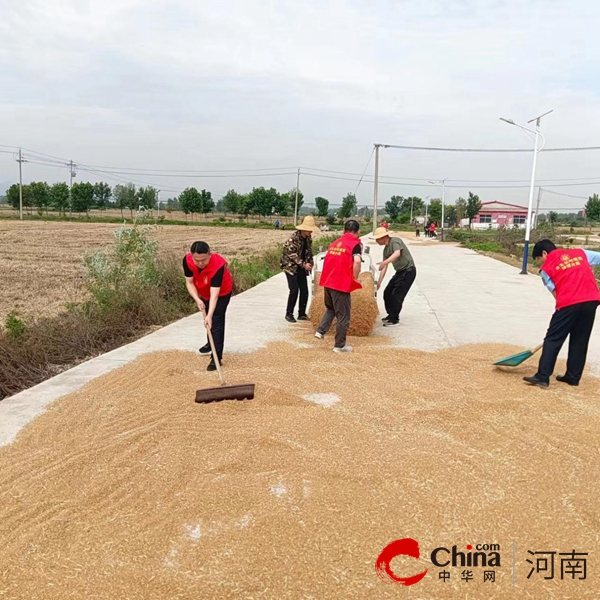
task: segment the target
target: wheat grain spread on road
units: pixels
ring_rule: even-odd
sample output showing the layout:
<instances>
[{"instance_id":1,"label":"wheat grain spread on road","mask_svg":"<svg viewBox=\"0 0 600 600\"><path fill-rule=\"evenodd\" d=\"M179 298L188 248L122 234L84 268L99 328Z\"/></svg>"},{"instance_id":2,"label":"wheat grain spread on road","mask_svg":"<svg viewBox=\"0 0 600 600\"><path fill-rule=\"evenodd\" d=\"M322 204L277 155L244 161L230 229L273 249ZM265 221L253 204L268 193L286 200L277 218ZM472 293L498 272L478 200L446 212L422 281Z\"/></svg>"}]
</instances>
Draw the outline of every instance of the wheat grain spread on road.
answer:
<instances>
[{"instance_id":1,"label":"wheat grain spread on road","mask_svg":"<svg viewBox=\"0 0 600 600\"><path fill-rule=\"evenodd\" d=\"M309 324L298 337L305 345L275 344L253 354L226 356L230 383L257 382L256 400L199 405L193 401L196 388L217 385L217 377L204 371L205 360L183 351L147 355L60 400L22 431L14 443L0 451L0 598L36 600L99 599L131 600L403 598L599 598L600 592L598 474L600 470L600 384L588 375L578 389L554 384L549 391L525 387L520 378L534 366L508 373L492 370L492 361L517 349L504 346L468 346L432 353L392 349L376 339L354 338L355 354L341 357L313 338ZM466 544L500 544L500 567L494 567L496 582L483 582L483 567L471 568L474 580L461 580L464 569L448 566L451 579L443 583L429 556L439 546L466 551ZM544 574L529 575L528 551L587 552L587 580L560 579L561 561L556 554L555 580L543 580ZM408 576L430 569L422 581L410 589L377 578L375 560L388 543L407 536L419 541L421 559L397 558L390 563L397 576ZM516 588L512 587L512 540L516 541Z\"/></svg>"}]
</instances>

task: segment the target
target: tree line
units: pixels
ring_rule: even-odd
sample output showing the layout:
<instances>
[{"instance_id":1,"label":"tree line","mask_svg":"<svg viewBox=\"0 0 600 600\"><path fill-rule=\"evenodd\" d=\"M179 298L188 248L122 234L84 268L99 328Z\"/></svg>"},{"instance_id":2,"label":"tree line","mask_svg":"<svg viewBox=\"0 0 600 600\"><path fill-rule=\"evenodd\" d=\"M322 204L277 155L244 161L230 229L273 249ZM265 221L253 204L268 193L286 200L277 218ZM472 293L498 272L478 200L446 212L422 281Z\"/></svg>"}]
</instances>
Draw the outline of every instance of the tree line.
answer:
<instances>
[{"instance_id":1,"label":"tree line","mask_svg":"<svg viewBox=\"0 0 600 600\"><path fill-rule=\"evenodd\" d=\"M22 186L23 207L28 210L37 209L40 214L50 209L57 210L61 215L67 212L88 213L92 209L120 209L122 215L125 210L130 210L132 217L134 211L156 209L158 202L158 190L152 186L138 187L132 183L112 187L106 182L91 183L87 182L74 183L71 188L63 182L50 185L46 182L32 182ZM210 191L188 187L177 196L160 203L167 211L180 210L186 214L206 214L214 212L238 214L242 216L255 215L264 217L274 215L284 217L293 215L297 204L299 213L304 203L304 194L299 190L297 194L295 189L282 193L274 188L261 187L254 187L250 193L243 194L231 189L216 204ZM341 218L348 218L357 212L357 200L355 195L349 193L343 198L342 205L336 213ZM18 211L20 204L19 184L12 184L6 192L6 201ZM316 216L328 216L330 212L328 199L321 197L315 197Z\"/></svg>"}]
</instances>

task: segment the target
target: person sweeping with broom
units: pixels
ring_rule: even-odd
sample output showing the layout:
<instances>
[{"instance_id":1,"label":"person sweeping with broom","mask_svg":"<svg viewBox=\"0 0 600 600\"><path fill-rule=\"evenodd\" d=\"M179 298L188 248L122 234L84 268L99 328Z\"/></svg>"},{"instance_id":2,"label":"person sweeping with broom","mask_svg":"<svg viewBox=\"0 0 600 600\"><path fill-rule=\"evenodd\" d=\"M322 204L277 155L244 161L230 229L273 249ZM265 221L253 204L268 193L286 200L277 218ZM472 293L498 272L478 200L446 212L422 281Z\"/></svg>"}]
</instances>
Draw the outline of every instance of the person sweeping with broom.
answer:
<instances>
[{"instance_id":1,"label":"person sweeping with broom","mask_svg":"<svg viewBox=\"0 0 600 600\"><path fill-rule=\"evenodd\" d=\"M190 253L183 258L183 268L186 280L187 290L205 317L204 321L206 328L211 330L218 360L222 360L224 344L226 311L230 301L233 287L233 281L224 258L218 254L210 252L209 246L206 242L198 241L192 244ZM210 342L198 350L201 355L211 355L211 360L206 371L213 371L217 370Z\"/></svg>"},{"instance_id":2,"label":"person sweeping with broom","mask_svg":"<svg viewBox=\"0 0 600 600\"><path fill-rule=\"evenodd\" d=\"M327 250L319 283L324 289L324 302L326 311L314 335L319 339L323 339L325 334L330 330L334 318L337 318L334 352L343 353L350 352L354 349L346 344L346 336L350 324L351 310L351 293L363 287L357 280L360 274L362 258L362 245L359 240L360 224L355 220L350 220L345 223L343 236L334 241Z\"/></svg>"},{"instance_id":3,"label":"person sweeping with broom","mask_svg":"<svg viewBox=\"0 0 600 600\"><path fill-rule=\"evenodd\" d=\"M532 256L542 264L541 271L543 282L556 299L556 310L551 320L544 342L537 373L532 377L524 377L524 381L529 384L547 388L559 353L567 337L570 336L566 374L555 377L558 381L573 386L577 386L584 370L590 336L593 328L597 306L600 302L600 294L592 266L600 265L600 253L579 249L557 249L554 243L546 239L538 242L534 245Z\"/></svg>"}]
</instances>

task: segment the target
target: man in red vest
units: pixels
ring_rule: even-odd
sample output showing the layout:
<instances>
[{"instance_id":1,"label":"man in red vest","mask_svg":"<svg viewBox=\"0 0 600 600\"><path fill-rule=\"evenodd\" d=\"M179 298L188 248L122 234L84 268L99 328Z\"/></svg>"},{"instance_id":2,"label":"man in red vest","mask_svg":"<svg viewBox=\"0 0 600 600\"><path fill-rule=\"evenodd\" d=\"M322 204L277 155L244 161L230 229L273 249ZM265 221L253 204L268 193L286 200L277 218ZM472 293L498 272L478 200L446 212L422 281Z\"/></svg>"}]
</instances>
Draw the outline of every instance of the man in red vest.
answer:
<instances>
[{"instance_id":1,"label":"man in red vest","mask_svg":"<svg viewBox=\"0 0 600 600\"><path fill-rule=\"evenodd\" d=\"M584 370L590 336L593 328L597 306L600 302L600 294L592 266L600 265L600 253L577 249L559 249L549 240L542 240L535 244L532 255L534 259L539 259L542 264L541 275L545 285L556 298L556 311L551 320L544 342L543 349L536 376L523 378L529 384L547 388L556 363L557 358L566 338L570 336L566 374L555 377L558 381L574 386L578 385Z\"/></svg>"},{"instance_id":2,"label":"man in red vest","mask_svg":"<svg viewBox=\"0 0 600 600\"><path fill-rule=\"evenodd\" d=\"M354 349L346 344L346 335L350 323L351 309L351 292L363 287L357 280L361 270L362 254L362 245L359 240L360 224L355 220L350 220L345 223L343 236L335 241L330 245L326 254L319 284L324 288L324 299L326 310L322 320L314 336L322 340L331 327L334 318L337 318L334 352L350 352Z\"/></svg>"},{"instance_id":3,"label":"man in red vest","mask_svg":"<svg viewBox=\"0 0 600 600\"><path fill-rule=\"evenodd\" d=\"M218 359L221 361L224 347L225 323L226 312L231 297L233 284L231 275L227 268L227 263L223 257L211 252L207 243L200 241L192 243L190 252L183 258L183 266L188 292L197 304L199 310L205 314L205 326L212 331L213 338ZM216 366L209 342L198 351L203 355L211 355L211 360L207 368L208 372L216 370Z\"/></svg>"}]
</instances>

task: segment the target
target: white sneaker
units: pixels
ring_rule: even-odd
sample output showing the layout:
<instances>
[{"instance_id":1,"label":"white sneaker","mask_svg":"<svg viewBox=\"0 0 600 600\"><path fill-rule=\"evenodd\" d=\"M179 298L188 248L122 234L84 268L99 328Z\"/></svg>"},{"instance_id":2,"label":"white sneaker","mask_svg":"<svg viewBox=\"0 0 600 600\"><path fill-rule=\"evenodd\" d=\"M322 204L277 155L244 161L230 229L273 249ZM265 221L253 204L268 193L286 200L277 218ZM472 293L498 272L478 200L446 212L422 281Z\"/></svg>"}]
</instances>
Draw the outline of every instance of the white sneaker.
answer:
<instances>
[{"instance_id":1,"label":"white sneaker","mask_svg":"<svg viewBox=\"0 0 600 600\"><path fill-rule=\"evenodd\" d=\"M353 351L353 347L346 345L345 346L341 348L335 347L333 349L334 352L339 353L344 353L351 352Z\"/></svg>"},{"instance_id":2,"label":"white sneaker","mask_svg":"<svg viewBox=\"0 0 600 600\"><path fill-rule=\"evenodd\" d=\"M324 339L324 335L317 331L314 337L321 340Z\"/></svg>"}]
</instances>

